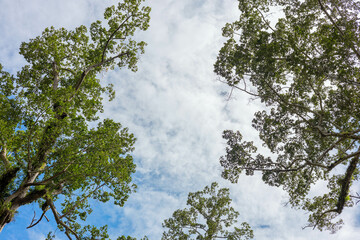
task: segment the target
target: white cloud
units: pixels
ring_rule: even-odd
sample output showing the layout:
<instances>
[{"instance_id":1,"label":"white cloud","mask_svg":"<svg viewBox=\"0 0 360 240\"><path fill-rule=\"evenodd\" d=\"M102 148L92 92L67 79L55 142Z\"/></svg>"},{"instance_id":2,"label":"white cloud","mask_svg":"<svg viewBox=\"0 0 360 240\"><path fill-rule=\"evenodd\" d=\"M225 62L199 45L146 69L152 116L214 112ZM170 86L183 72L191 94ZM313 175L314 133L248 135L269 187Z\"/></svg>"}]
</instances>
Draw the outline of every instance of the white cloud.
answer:
<instances>
[{"instance_id":1,"label":"white cloud","mask_svg":"<svg viewBox=\"0 0 360 240\"><path fill-rule=\"evenodd\" d=\"M138 192L132 195L124 208L118 208L108 204L94 211L97 217L102 215L111 222L111 234L130 233L134 236L140 237L147 235L152 239L159 239L163 231L161 224L164 219L170 217L174 210L185 207L187 193L200 190L213 181L219 181L222 187L230 187L234 206L240 213L240 222L247 221L254 227L256 239L347 239L351 236L360 235L359 226L356 226L355 211L345 211L343 217L346 223L343 230L334 235L308 229L300 230L306 224L307 214L284 206L287 196L281 189L265 186L259 177L241 177L238 184L232 185L220 178L221 169L218 159L224 154L225 142L221 137L223 129L238 129L250 140L258 141L256 133L251 127L252 114L262 107L256 102L249 102L247 96L235 91L232 100L228 101L221 93L229 90L225 85L217 81L212 69L218 52L224 40L221 36L221 29L224 24L237 18L237 2L233 0L181 0L163 0L161 1L148 1L152 8L150 29L138 37L148 42L145 55L141 59L138 73L132 73L127 70L104 73L103 80L115 84L117 98L112 102L106 103L103 117L110 117L120 122L134 133L138 139L134 156L138 166L135 181L139 184ZM13 71L23 63L17 53L19 43L37 35L48 25L70 27L88 23L102 15L103 8L111 1L70 0L56 1L38 0L34 1L16 0L10 1L0 0L0 29L3 38L0 44L0 61L8 69Z\"/></svg>"}]
</instances>

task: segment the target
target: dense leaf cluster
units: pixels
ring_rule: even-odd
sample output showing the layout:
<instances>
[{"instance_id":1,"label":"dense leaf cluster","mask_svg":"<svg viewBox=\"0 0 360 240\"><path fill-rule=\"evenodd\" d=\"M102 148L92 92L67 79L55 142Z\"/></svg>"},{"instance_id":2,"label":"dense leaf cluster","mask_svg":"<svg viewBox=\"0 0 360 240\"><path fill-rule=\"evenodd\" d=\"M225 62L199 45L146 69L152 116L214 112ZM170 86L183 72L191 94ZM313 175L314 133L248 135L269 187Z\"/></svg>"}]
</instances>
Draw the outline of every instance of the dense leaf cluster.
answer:
<instances>
[{"instance_id":1,"label":"dense leaf cluster","mask_svg":"<svg viewBox=\"0 0 360 240\"><path fill-rule=\"evenodd\" d=\"M290 204L310 212L309 226L335 231L339 228L341 221L333 221L342 211L344 207L350 207L359 197L351 187L352 183L359 180L360 100L359 94L360 84L360 35L359 2L355 0L257 0L250 1L239 0L240 17L238 21L226 25L223 30L223 35L229 39L220 51L215 67L215 72L223 78L229 86L245 92L262 101L268 108L255 114L253 124L265 146L277 157L272 158L257 154L252 142L243 142L240 132L224 131L224 137L228 142L227 154L219 160L224 168L223 177L235 183L244 169L249 176L255 171L262 171L264 183L283 187L290 195ZM308 197L311 186L319 180L328 181L328 193L312 198ZM272 18L270 13L276 10L277 16Z\"/></svg>"},{"instance_id":2,"label":"dense leaf cluster","mask_svg":"<svg viewBox=\"0 0 360 240\"><path fill-rule=\"evenodd\" d=\"M170 240L177 239L186 240L195 239L204 240L225 239L232 240L249 239L253 238L253 233L249 225L245 222L241 223L241 227L235 227L239 213L230 206L231 202L229 189L225 188L218 189L218 184L214 182L210 186L206 186L204 190L193 193L189 193L187 203L190 207L188 209L178 210L174 212L172 217L164 221L163 227L170 229L163 233L162 240Z\"/></svg>"}]
</instances>

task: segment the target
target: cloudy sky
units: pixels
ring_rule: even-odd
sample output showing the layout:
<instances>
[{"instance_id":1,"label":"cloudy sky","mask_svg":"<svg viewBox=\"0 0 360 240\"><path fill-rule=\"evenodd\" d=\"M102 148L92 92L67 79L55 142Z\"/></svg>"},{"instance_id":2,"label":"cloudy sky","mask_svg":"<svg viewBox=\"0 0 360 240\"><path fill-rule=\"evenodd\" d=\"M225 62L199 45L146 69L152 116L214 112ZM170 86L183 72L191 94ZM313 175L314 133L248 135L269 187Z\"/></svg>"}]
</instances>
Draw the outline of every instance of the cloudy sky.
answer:
<instances>
[{"instance_id":1,"label":"cloudy sky","mask_svg":"<svg viewBox=\"0 0 360 240\"><path fill-rule=\"evenodd\" d=\"M146 235L152 240L160 239L163 231L161 223L177 209L185 207L188 193L200 190L214 181L219 182L221 187L230 188L234 208L240 212L239 222L246 221L252 226L256 239L319 239L349 239L360 235L360 210L356 208L344 211L343 216L345 223L344 228L334 235L310 229L301 230L306 225L307 213L285 206L287 195L280 189L264 185L259 176L249 177L241 177L238 184L231 184L221 179L220 172L219 157L224 154L225 142L221 137L223 129L239 129L247 139L257 142L257 134L251 127L252 114L263 107L258 102L249 100L248 96L235 91L228 100L229 88L220 82L212 72L217 53L225 39L221 37L221 29L225 23L236 20L238 13L236 0L148 0L147 4L152 7L150 27L148 31L138 34L138 38L146 41L148 45L139 65L139 71L135 73L123 69L104 73L100 76L104 82L112 82L116 87L116 100L106 103L103 118L108 117L120 122L136 135L137 141L134 156L137 166L137 172L134 176L134 181L138 186L138 191L130 197L124 208L114 207L110 204L102 205L98 204L89 222L109 225L109 231L112 237L124 234L139 237ZM0 0L0 61L7 71L14 73L25 63L18 53L19 44L40 34L44 28L50 26L72 28L82 24L87 25L96 20L101 19L104 8L115 2L108 0ZM34 228L26 230L37 206L27 206L16 215L15 222L8 225L0 235L0 239L44 239L48 231L55 230L53 217L49 214L50 223L43 222ZM314 188L321 191L325 184L320 184ZM67 239L58 230L58 239Z\"/></svg>"}]
</instances>

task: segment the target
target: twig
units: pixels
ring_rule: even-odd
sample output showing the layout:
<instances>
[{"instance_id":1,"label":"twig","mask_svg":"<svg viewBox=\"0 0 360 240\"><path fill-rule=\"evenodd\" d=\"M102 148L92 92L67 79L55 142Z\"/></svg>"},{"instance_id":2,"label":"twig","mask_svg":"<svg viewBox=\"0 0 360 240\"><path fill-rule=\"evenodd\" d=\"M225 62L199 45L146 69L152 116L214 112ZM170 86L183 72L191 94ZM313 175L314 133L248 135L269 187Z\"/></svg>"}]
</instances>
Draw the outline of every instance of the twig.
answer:
<instances>
[{"instance_id":1,"label":"twig","mask_svg":"<svg viewBox=\"0 0 360 240\"><path fill-rule=\"evenodd\" d=\"M106 42L103 50L102 57L102 62L104 62L105 58L105 54L107 47L109 43L116 33L117 32L118 32L121 27L128 21L131 16L132 18L132 15L129 15L119 26L110 36Z\"/></svg>"},{"instance_id":2,"label":"twig","mask_svg":"<svg viewBox=\"0 0 360 240\"><path fill-rule=\"evenodd\" d=\"M33 224L33 223L35 220L35 210L34 212L34 216L31 223L27 228L27 229L31 228L35 226L41 221L44 216L49 223L49 220L46 216L45 214L47 210L46 208L45 212L44 210L40 218L40 219Z\"/></svg>"}]
</instances>

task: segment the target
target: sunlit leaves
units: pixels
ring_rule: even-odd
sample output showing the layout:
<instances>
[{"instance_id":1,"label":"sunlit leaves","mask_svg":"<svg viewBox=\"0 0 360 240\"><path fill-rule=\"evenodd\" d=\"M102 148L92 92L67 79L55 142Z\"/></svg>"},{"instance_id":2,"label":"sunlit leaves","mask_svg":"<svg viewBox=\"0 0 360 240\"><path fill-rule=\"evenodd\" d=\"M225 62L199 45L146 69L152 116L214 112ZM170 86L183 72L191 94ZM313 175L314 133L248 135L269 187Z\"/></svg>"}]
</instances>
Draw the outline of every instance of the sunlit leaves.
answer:
<instances>
[{"instance_id":1,"label":"sunlit leaves","mask_svg":"<svg viewBox=\"0 0 360 240\"><path fill-rule=\"evenodd\" d=\"M113 85L103 86L98 76L103 71L117 67L130 69L136 71L139 57L144 51L145 43L132 38L137 31L148 29L150 7L143 6L143 0L125 0L105 10L105 23L98 21L92 23L89 30L83 25L72 30L50 27L45 29L41 35L21 44L20 53L28 63L14 76L2 71L0 64L0 147L1 157L0 172L2 181L1 192L0 225L3 226L12 220L13 214L22 205L37 201L42 211L51 211L60 229L70 238L70 235L78 239L108 238L107 227L83 226L87 217L92 211L89 199L105 202L112 201L116 205L123 206L129 195L136 188L131 182L131 174L135 172L135 166L131 153L134 149L135 137L119 124L111 119L90 123L99 119L99 112L103 112L103 93L108 94L111 101L115 96ZM62 210L56 210L57 203L62 206ZM48 239L54 238L53 234L49 234Z\"/></svg>"}]
</instances>

